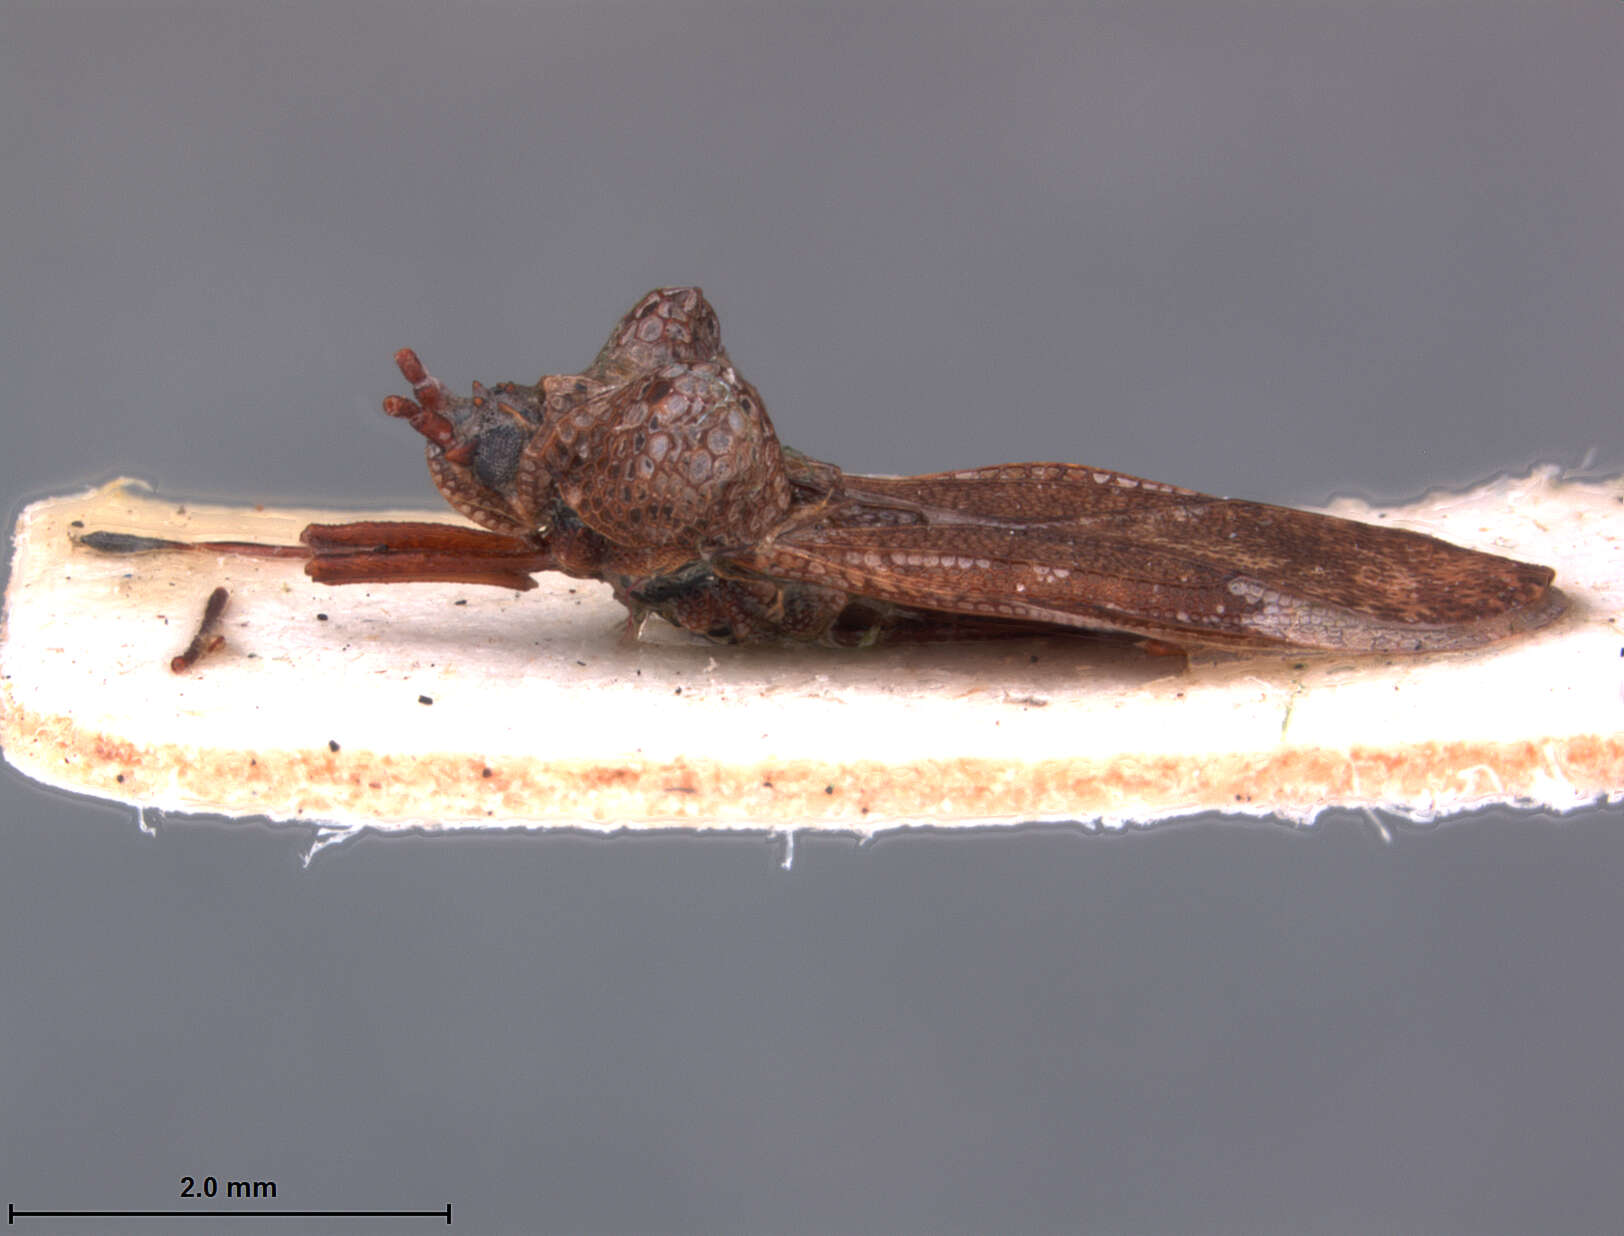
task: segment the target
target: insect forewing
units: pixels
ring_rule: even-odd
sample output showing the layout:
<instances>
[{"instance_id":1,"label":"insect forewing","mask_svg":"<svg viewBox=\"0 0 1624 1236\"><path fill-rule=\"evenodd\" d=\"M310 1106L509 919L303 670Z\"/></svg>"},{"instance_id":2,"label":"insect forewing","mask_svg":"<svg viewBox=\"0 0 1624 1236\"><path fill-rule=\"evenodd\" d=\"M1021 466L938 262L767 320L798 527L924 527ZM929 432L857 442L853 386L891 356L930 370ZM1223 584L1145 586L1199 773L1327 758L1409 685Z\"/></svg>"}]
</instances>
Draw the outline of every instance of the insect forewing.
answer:
<instances>
[{"instance_id":1,"label":"insect forewing","mask_svg":"<svg viewBox=\"0 0 1624 1236\"><path fill-rule=\"evenodd\" d=\"M1073 465L1019 464L915 477L846 476L820 517L727 558L745 569L844 589L855 595L932 610L1136 633L1180 643L1368 652L1466 649L1548 622L1563 609L1549 569L1457 547L1418 533L1261 504L1221 499L1119 473Z\"/></svg>"}]
</instances>

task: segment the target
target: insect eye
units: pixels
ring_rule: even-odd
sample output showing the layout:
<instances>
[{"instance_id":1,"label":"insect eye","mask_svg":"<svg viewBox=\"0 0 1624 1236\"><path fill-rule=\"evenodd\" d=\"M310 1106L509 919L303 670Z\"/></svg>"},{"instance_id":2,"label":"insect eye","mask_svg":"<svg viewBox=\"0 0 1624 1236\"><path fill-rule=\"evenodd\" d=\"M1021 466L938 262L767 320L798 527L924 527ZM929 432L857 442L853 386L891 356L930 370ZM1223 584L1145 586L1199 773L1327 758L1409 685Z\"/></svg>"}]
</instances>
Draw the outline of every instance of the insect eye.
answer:
<instances>
[{"instance_id":1,"label":"insect eye","mask_svg":"<svg viewBox=\"0 0 1624 1236\"><path fill-rule=\"evenodd\" d=\"M514 478L527 435L518 425L504 423L489 426L480 432L476 441L473 459L473 469L480 482L491 489L502 489Z\"/></svg>"}]
</instances>

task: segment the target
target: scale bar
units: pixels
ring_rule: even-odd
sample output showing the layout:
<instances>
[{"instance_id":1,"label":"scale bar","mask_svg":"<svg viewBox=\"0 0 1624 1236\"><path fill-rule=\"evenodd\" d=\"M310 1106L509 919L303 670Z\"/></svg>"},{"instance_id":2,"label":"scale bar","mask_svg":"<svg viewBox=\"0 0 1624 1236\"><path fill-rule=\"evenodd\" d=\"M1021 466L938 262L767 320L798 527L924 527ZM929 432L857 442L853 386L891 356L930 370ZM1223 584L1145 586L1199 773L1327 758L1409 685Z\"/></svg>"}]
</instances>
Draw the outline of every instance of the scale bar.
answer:
<instances>
[{"instance_id":1,"label":"scale bar","mask_svg":"<svg viewBox=\"0 0 1624 1236\"><path fill-rule=\"evenodd\" d=\"M18 1219L41 1217L105 1217L109 1218L182 1217L390 1217L442 1219L447 1226L451 1224L451 1204L447 1203L442 1210L375 1209L289 1210L200 1209L148 1210L113 1209L109 1210L23 1210L8 1203L8 1225L14 1224Z\"/></svg>"}]
</instances>

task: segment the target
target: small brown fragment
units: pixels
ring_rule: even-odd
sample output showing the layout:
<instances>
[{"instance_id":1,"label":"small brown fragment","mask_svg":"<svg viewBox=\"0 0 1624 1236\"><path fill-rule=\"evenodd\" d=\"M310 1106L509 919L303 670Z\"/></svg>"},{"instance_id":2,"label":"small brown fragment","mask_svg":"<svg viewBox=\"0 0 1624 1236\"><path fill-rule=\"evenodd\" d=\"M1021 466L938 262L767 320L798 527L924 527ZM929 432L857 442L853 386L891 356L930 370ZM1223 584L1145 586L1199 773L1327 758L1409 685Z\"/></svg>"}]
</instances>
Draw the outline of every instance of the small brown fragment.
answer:
<instances>
[{"instance_id":1,"label":"small brown fragment","mask_svg":"<svg viewBox=\"0 0 1624 1236\"><path fill-rule=\"evenodd\" d=\"M183 673L191 668L203 657L217 651L225 645L224 636L216 633L229 597L229 591L224 586L215 588L208 598L198 630L185 651L171 660L170 667L175 674Z\"/></svg>"}]
</instances>

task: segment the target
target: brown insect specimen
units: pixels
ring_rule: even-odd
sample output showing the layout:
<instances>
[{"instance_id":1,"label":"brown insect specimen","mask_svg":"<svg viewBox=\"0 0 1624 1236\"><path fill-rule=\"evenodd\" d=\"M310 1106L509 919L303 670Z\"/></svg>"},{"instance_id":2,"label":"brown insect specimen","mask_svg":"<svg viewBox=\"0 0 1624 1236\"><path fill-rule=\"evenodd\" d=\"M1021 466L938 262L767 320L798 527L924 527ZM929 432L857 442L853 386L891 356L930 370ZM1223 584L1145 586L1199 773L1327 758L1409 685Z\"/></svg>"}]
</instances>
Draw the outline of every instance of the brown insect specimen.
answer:
<instances>
[{"instance_id":1,"label":"brown insect specimen","mask_svg":"<svg viewBox=\"0 0 1624 1236\"><path fill-rule=\"evenodd\" d=\"M394 358L415 396L386 399L384 411L407 421L426 439L429 471L446 499L485 531L425 523L358 522L305 528L306 573L326 583L445 581L526 589L541 570L606 581L634 621L650 613L720 642L793 639L854 646L883 640L1090 631L1132 635L1163 652L1212 645L1249 651L1430 652L1472 648L1545 625L1566 607L1550 569L1455 546L1428 536L1258 503L1221 499L1101 468L1059 463L1020 463L909 477L851 474L780 445L760 395L736 370L721 343L718 317L697 287L653 290L621 319L587 370L452 394L406 349Z\"/></svg>"},{"instance_id":2,"label":"brown insect specimen","mask_svg":"<svg viewBox=\"0 0 1624 1236\"><path fill-rule=\"evenodd\" d=\"M202 657L223 647L225 641L223 635L216 634L229 597L228 589L217 586L208 598L198 630L186 650L172 659L169 665L173 673L180 674L192 668Z\"/></svg>"}]
</instances>

